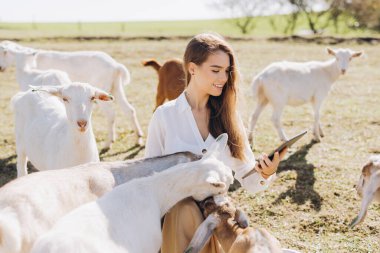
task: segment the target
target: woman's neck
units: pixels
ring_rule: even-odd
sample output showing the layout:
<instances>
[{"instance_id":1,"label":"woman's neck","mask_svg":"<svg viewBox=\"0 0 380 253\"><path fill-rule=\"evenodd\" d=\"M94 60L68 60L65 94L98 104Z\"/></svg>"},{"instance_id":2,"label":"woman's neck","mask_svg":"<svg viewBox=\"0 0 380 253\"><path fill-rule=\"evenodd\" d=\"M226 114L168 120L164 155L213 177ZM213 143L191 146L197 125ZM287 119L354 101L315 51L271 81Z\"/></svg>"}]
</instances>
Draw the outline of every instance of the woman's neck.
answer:
<instances>
[{"instance_id":1,"label":"woman's neck","mask_svg":"<svg viewBox=\"0 0 380 253\"><path fill-rule=\"evenodd\" d=\"M208 100L210 95L199 90L193 85L190 82L189 84L185 91L186 98L192 110L203 110L207 107Z\"/></svg>"}]
</instances>

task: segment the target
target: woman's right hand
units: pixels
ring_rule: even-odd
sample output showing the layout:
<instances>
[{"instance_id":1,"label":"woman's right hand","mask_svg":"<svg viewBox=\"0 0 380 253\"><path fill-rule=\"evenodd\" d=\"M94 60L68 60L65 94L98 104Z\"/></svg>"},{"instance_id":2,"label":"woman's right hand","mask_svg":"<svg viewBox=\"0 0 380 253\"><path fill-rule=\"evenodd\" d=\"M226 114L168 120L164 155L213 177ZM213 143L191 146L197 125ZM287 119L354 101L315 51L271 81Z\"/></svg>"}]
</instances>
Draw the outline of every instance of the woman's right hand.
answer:
<instances>
[{"instance_id":1,"label":"woman's right hand","mask_svg":"<svg viewBox=\"0 0 380 253\"><path fill-rule=\"evenodd\" d=\"M281 160L285 155L287 151L287 147L280 152L282 153L276 152L274 155L273 160L269 159L267 154L264 153L258 160L258 161L255 166L256 171L260 173L262 177L266 179L268 178L275 173L276 173L279 164Z\"/></svg>"}]
</instances>

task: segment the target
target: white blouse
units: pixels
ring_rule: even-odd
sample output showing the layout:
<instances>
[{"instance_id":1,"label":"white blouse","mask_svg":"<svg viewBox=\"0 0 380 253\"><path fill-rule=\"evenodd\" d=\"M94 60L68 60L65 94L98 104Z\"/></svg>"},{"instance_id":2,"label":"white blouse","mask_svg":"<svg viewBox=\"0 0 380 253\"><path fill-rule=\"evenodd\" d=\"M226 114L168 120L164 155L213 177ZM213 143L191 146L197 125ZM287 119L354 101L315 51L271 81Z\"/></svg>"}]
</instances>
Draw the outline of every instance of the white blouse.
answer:
<instances>
[{"instance_id":1,"label":"white blouse","mask_svg":"<svg viewBox=\"0 0 380 253\"><path fill-rule=\"evenodd\" d=\"M176 99L168 102L157 108L153 115L148 128L148 134L145 151L145 158L170 154L178 152L187 151L197 154L201 154L209 148L214 143L215 139L210 133L205 141L203 140L191 110L191 109L184 92ZM265 180L260 173L255 173L243 179L242 178L245 174L254 168L256 162L246 137L245 137L245 156L247 160L245 162L233 157L230 152L229 148L225 149L227 153L225 157L228 157L223 162L235 172L235 177L245 189L252 193L255 193L266 189L270 183L274 179L274 175Z\"/></svg>"}]
</instances>

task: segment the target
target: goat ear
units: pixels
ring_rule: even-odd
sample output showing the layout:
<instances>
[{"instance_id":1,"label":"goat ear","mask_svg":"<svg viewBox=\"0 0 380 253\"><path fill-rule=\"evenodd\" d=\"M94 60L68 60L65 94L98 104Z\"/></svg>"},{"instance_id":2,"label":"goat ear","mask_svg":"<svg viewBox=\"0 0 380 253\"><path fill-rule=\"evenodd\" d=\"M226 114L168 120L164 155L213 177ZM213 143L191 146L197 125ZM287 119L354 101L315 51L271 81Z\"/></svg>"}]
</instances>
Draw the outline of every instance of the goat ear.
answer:
<instances>
[{"instance_id":1,"label":"goat ear","mask_svg":"<svg viewBox=\"0 0 380 253\"><path fill-rule=\"evenodd\" d=\"M115 98L112 95L102 91L98 90L95 93L95 98L99 100L106 101L111 101Z\"/></svg>"},{"instance_id":2,"label":"goat ear","mask_svg":"<svg viewBox=\"0 0 380 253\"><path fill-rule=\"evenodd\" d=\"M370 174L370 169L373 165L373 161L369 161L366 165L363 166L362 171L362 175L365 176L369 176Z\"/></svg>"},{"instance_id":3,"label":"goat ear","mask_svg":"<svg viewBox=\"0 0 380 253\"><path fill-rule=\"evenodd\" d=\"M62 97L61 88L61 86L35 86L29 85L29 88L30 86L32 92L41 91L46 92L50 94L55 96Z\"/></svg>"},{"instance_id":4,"label":"goat ear","mask_svg":"<svg viewBox=\"0 0 380 253\"><path fill-rule=\"evenodd\" d=\"M228 140L228 134L226 133L224 133L220 135L216 138L216 142L220 144L218 145L223 145L223 149L226 145Z\"/></svg>"},{"instance_id":5,"label":"goat ear","mask_svg":"<svg viewBox=\"0 0 380 253\"><path fill-rule=\"evenodd\" d=\"M199 226L194 235L189 245L184 252L187 253L196 253L200 252L213 233L213 230L220 224L220 220L216 214L210 214Z\"/></svg>"},{"instance_id":6,"label":"goat ear","mask_svg":"<svg viewBox=\"0 0 380 253\"><path fill-rule=\"evenodd\" d=\"M234 220L238 223L239 227L243 228L247 228L249 225L249 221L245 213L241 210L240 209L236 209L235 213L235 217Z\"/></svg>"},{"instance_id":7,"label":"goat ear","mask_svg":"<svg viewBox=\"0 0 380 253\"><path fill-rule=\"evenodd\" d=\"M326 48L328 54L335 56L336 55L334 50L330 48Z\"/></svg>"},{"instance_id":8,"label":"goat ear","mask_svg":"<svg viewBox=\"0 0 380 253\"><path fill-rule=\"evenodd\" d=\"M207 178L206 181L208 183L214 187L218 188L223 189L227 186L226 185L224 182L219 181L213 177L211 176Z\"/></svg>"},{"instance_id":9,"label":"goat ear","mask_svg":"<svg viewBox=\"0 0 380 253\"><path fill-rule=\"evenodd\" d=\"M351 55L354 59L354 57L358 57L362 56L363 52L361 51L359 52L358 52L351 53Z\"/></svg>"},{"instance_id":10,"label":"goat ear","mask_svg":"<svg viewBox=\"0 0 380 253\"><path fill-rule=\"evenodd\" d=\"M228 137L227 133L223 133L216 138L215 142L211 145L210 149L209 149L204 157L207 157L211 155L216 153L217 154L221 153L225 148L227 144L228 138Z\"/></svg>"}]
</instances>

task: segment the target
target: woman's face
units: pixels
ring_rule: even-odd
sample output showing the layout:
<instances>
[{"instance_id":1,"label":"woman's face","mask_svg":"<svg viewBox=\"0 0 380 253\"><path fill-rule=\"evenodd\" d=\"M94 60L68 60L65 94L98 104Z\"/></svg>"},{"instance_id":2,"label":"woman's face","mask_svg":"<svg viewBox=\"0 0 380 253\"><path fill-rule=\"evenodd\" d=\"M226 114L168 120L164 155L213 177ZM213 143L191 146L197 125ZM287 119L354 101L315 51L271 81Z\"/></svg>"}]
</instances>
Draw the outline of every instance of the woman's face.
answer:
<instances>
[{"instance_id":1,"label":"woman's face","mask_svg":"<svg viewBox=\"0 0 380 253\"><path fill-rule=\"evenodd\" d=\"M193 71L194 75L191 76L197 88L209 95L214 96L220 96L222 92L224 86L227 82L230 70L230 63L228 54L220 50L218 50L208 56L207 60L200 65L193 64L193 69L189 72Z\"/></svg>"}]
</instances>

